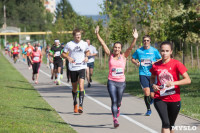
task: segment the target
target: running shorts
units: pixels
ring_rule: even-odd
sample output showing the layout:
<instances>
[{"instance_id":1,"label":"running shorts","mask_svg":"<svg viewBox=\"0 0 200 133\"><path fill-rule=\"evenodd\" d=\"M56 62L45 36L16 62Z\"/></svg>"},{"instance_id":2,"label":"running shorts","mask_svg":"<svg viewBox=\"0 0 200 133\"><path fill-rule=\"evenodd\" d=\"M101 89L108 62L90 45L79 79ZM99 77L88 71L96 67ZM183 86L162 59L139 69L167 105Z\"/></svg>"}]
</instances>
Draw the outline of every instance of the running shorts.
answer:
<instances>
[{"instance_id":1,"label":"running shorts","mask_svg":"<svg viewBox=\"0 0 200 133\"><path fill-rule=\"evenodd\" d=\"M74 71L70 71L71 81L72 82L77 82L78 80L78 78L86 80L85 79L85 69L80 69L82 70Z\"/></svg>"},{"instance_id":2,"label":"running shorts","mask_svg":"<svg viewBox=\"0 0 200 133\"><path fill-rule=\"evenodd\" d=\"M140 75L139 76L140 82L142 89L146 88L150 88L150 92L154 92L153 89L150 84L150 76Z\"/></svg>"}]
</instances>

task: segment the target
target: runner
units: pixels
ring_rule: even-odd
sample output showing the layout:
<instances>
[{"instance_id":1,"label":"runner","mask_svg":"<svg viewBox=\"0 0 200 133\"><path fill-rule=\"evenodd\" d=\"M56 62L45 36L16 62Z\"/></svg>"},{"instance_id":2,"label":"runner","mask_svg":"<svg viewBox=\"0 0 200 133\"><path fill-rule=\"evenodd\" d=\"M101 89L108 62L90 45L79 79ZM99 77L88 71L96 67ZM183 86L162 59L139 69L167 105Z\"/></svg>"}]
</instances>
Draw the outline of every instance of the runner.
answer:
<instances>
[{"instance_id":1,"label":"runner","mask_svg":"<svg viewBox=\"0 0 200 133\"><path fill-rule=\"evenodd\" d=\"M63 71L65 63L65 59L62 58L63 64L61 68L61 72L60 79L63 79ZM62 49L64 49L64 43L61 44Z\"/></svg>"},{"instance_id":2,"label":"runner","mask_svg":"<svg viewBox=\"0 0 200 133\"><path fill-rule=\"evenodd\" d=\"M71 78L72 85L73 89L72 90L72 94L74 102L74 113L83 113L83 107L84 93L84 89L85 71L86 67L87 69L87 64L89 52L88 45L85 41L81 40L81 30L77 29L76 28L73 32L74 41L71 41L66 44L64 48L64 51L62 55L63 58L67 58L67 59L69 62L69 67ZM79 91L80 89L79 98L79 108L78 110L77 99L77 90L78 76L79 78ZM69 54L66 53L70 52L69 53Z\"/></svg>"},{"instance_id":3,"label":"runner","mask_svg":"<svg viewBox=\"0 0 200 133\"><path fill-rule=\"evenodd\" d=\"M172 52L172 44L169 42L164 42L160 45L162 60L154 64L150 70L152 74L150 79L152 87L153 88L155 92L154 101L154 105L161 119L162 123L162 128L161 132L164 133L172 133L175 131L172 131L172 126L174 126L175 122L181 107L180 88L179 86L182 85L190 84L191 82L189 75L188 77L187 69L182 63L177 60L171 58ZM180 80L179 75L180 74L181 74L183 78L183 79ZM157 84L154 84L156 79L157 76Z\"/></svg>"},{"instance_id":4,"label":"runner","mask_svg":"<svg viewBox=\"0 0 200 133\"><path fill-rule=\"evenodd\" d=\"M107 86L109 94L111 98L112 105L111 106L111 110L112 110L114 126L115 128L119 126L118 120L117 118L119 117L120 113L120 109L123 93L125 89L126 86L125 79L124 71L126 63L126 59L129 55L131 53L132 49L135 44L138 37L138 34L136 28L135 31L134 29L132 34L134 38L132 42L130 47L123 53L121 55L122 46L123 45L119 42L114 43L113 49L113 53L111 53L109 49L99 34L99 26L97 26L95 30L95 32L99 41L101 44L105 52L109 57L109 72Z\"/></svg>"},{"instance_id":5,"label":"runner","mask_svg":"<svg viewBox=\"0 0 200 133\"><path fill-rule=\"evenodd\" d=\"M88 87L91 87L91 84L90 83L92 82L92 78L91 78L93 74L94 65L95 57L96 56L98 52L97 52L95 47L90 44L90 40L88 38L86 41L88 44L89 49L90 53L88 57L87 67L86 72L88 84Z\"/></svg>"},{"instance_id":6,"label":"runner","mask_svg":"<svg viewBox=\"0 0 200 133\"><path fill-rule=\"evenodd\" d=\"M54 69L53 58L54 57L50 56L50 53L48 54L49 66L51 70L51 80L53 80L54 75L55 77L55 81L57 78L55 72L54 74Z\"/></svg>"},{"instance_id":7,"label":"runner","mask_svg":"<svg viewBox=\"0 0 200 133\"><path fill-rule=\"evenodd\" d=\"M65 59L66 63L65 61L66 67L67 82L69 83L70 81L71 76L70 76L69 63L68 59ZM67 54L68 56L68 53Z\"/></svg>"},{"instance_id":8,"label":"runner","mask_svg":"<svg viewBox=\"0 0 200 133\"><path fill-rule=\"evenodd\" d=\"M7 43L5 47L5 55L9 54L9 51L8 53L9 49L9 43Z\"/></svg>"},{"instance_id":9,"label":"runner","mask_svg":"<svg viewBox=\"0 0 200 133\"><path fill-rule=\"evenodd\" d=\"M51 51L50 49L50 54L53 58L54 67L54 71L57 76L57 79L55 81L56 85L60 85L61 81L60 83L61 68L63 64L62 58L61 55L63 51L63 49L60 45L60 41L57 39L55 39L54 44L55 42L55 46L52 46Z\"/></svg>"},{"instance_id":10,"label":"runner","mask_svg":"<svg viewBox=\"0 0 200 133\"><path fill-rule=\"evenodd\" d=\"M15 44L11 51L13 53L13 57L14 63L16 63L18 58L19 53L19 49L18 44Z\"/></svg>"},{"instance_id":11,"label":"runner","mask_svg":"<svg viewBox=\"0 0 200 133\"><path fill-rule=\"evenodd\" d=\"M140 83L144 93L144 100L147 108L147 112L145 114L146 116L150 116L152 112L150 107L150 103L151 105L153 103L154 93L152 87L150 90L150 78L151 74L149 70L151 69L153 63L154 64L157 60L161 59L161 55L160 55L158 50L152 47L150 44L151 39L149 35L145 35L143 38L143 47L137 49L133 55L132 56L132 63L139 67L139 75Z\"/></svg>"},{"instance_id":12,"label":"runner","mask_svg":"<svg viewBox=\"0 0 200 133\"><path fill-rule=\"evenodd\" d=\"M9 48L10 50L10 57L13 58L13 53L12 48L14 47L12 43L11 43Z\"/></svg>"},{"instance_id":13,"label":"runner","mask_svg":"<svg viewBox=\"0 0 200 133\"><path fill-rule=\"evenodd\" d=\"M27 52L25 50L27 46L25 43L24 43L22 47L21 48L23 60L25 63L25 60Z\"/></svg>"},{"instance_id":14,"label":"runner","mask_svg":"<svg viewBox=\"0 0 200 133\"><path fill-rule=\"evenodd\" d=\"M47 68L51 67L50 66L49 57L49 53L50 49L51 49L49 45L47 45L45 50L47 62Z\"/></svg>"},{"instance_id":15,"label":"runner","mask_svg":"<svg viewBox=\"0 0 200 133\"><path fill-rule=\"evenodd\" d=\"M33 51L33 47L29 42L28 45L25 50L25 51L27 54L27 62L29 69L29 71L32 67L29 56L31 55L29 54Z\"/></svg>"},{"instance_id":16,"label":"runner","mask_svg":"<svg viewBox=\"0 0 200 133\"><path fill-rule=\"evenodd\" d=\"M38 45L36 44L33 51L31 52L30 52L29 56L28 56L30 61L32 65L32 71L33 69L32 78L33 82L35 79L35 84L38 84L39 70L40 66L42 62L42 58L43 58L42 54L40 50L38 50Z\"/></svg>"}]
</instances>

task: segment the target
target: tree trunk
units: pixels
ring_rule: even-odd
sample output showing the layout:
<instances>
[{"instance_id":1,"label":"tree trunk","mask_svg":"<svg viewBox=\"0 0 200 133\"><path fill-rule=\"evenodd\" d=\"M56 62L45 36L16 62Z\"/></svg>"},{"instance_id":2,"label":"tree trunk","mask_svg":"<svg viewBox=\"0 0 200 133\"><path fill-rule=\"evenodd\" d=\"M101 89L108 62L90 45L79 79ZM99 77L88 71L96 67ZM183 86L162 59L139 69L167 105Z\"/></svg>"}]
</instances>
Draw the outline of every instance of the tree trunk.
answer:
<instances>
[{"instance_id":1,"label":"tree trunk","mask_svg":"<svg viewBox=\"0 0 200 133\"><path fill-rule=\"evenodd\" d=\"M193 48L191 44L191 59L192 69L193 67Z\"/></svg>"},{"instance_id":2,"label":"tree trunk","mask_svg":"<svg viewBox=\"0 0 200 133\"><path fill-rule=\"evenodd\" d=\"M198 70L200 68L199 63L199 47L198 49L199 46L197 44L197 64Z\"/></svg>"}]
</instances>

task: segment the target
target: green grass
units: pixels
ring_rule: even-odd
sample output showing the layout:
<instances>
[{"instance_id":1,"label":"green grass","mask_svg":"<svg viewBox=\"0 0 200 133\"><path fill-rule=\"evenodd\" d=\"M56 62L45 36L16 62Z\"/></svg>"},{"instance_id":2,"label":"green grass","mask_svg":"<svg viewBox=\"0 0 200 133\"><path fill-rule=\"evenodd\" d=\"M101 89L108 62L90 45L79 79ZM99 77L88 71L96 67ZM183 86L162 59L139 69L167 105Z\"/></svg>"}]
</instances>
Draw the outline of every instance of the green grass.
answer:
<instances>
[{"instance_id":1,"label":"green grass","mask_svg":"<svg viewBox=\"0 0 200 133\"><path fill-rule=\"evenodd\" d=\"M70 133L76 133L69 125L64 122L54 109L50 107L50 106L28 82L1 54L0 57L0 63L1 61L0 70L0 126L0 132L3 133L13 133L11 132L20 133L61 133L65 132Z\"/></svg>"},{"instance_id":2,"label":"green grass","mask_svg":"<svg viewBox=\"0 0 200 133\"><path fill-rule=\"evenodd\" d=\"M181 105L182 103L181 109L181 113L200 120L200 75L200 70L196 69L192 69L188 71L188 73L192 81L193 82L189 85L181 86ZM140 85L139 79L139 75L138 68L136 68L129 60L129 72L125 74L126 76L126 80L127 86L125 90L126 93L130 93L132 95L137 96L141 98L143 98L143 92ZM100 83L105 84L107 83L108 71L108 65L107 61L106 64L107 64L105 68L103 67L105 63L103 60L103 64L102 68L101 66L98 59L96 59L95 64L93 79L99 82Z\"/></svg>"}]
</instances>

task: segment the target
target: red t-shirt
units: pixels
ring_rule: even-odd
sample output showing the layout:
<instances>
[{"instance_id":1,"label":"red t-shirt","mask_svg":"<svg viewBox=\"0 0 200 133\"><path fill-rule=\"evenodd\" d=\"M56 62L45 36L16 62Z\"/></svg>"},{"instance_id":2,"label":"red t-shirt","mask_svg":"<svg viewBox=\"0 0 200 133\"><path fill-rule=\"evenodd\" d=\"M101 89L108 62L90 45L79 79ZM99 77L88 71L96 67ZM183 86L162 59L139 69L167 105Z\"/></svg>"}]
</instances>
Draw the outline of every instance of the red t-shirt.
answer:
<instances>
[{"instance_id":1,"label":"red t-shirt","mask_svg":"<svg viewBox=\"0 0 200 133\"><path fill-rule=\"evenodd\" d=\"M163 65L162 60L154 64L150 70L150 71L152 74L157 76L157 85L160 86L165 86L165 83L168 81L179 81L180 79L179 74L183 75L187 70L187 69L182 63L177 60L173 59L171 59L168 63L164 64ZM169 102L176 102L181 100L180 95L180 87L176 85L169 88L165 87L159 91L155 92L154 98L157 99L161 99L162 101Z\"/></svg>"},{"instance_id":2,"label":"red t-shirt","mask_svg":"<svg viewBox=\"0 0 200 133\"><path fill-rule=\"evenodd\" d=\"M19 48L15 46L15 47L12 48L13 54L19 54Z\"/></svg>"},{"instance_id":3,"label":"red t-shirt","mask_svg":"<svg viewBox=\"0 0 200 133\"><path fill-rule=\"evenodd\" d=\"M27 52L27 56L29 56L31 52L32 52L34 48L31 46L29 47L28 47L24 50Z\"/></svg>"},{"instance_id":4,"label":"red t-shirt","mask_svg":"<svg viewBox=\"0 0 200 133\"><path fill-rule=\"evenodd\" d=\"M33 49L32 55L31 55L33 63L36 63L41 62L41 51L40 50L34 51Z\"/></svg>"}]
</instances>

